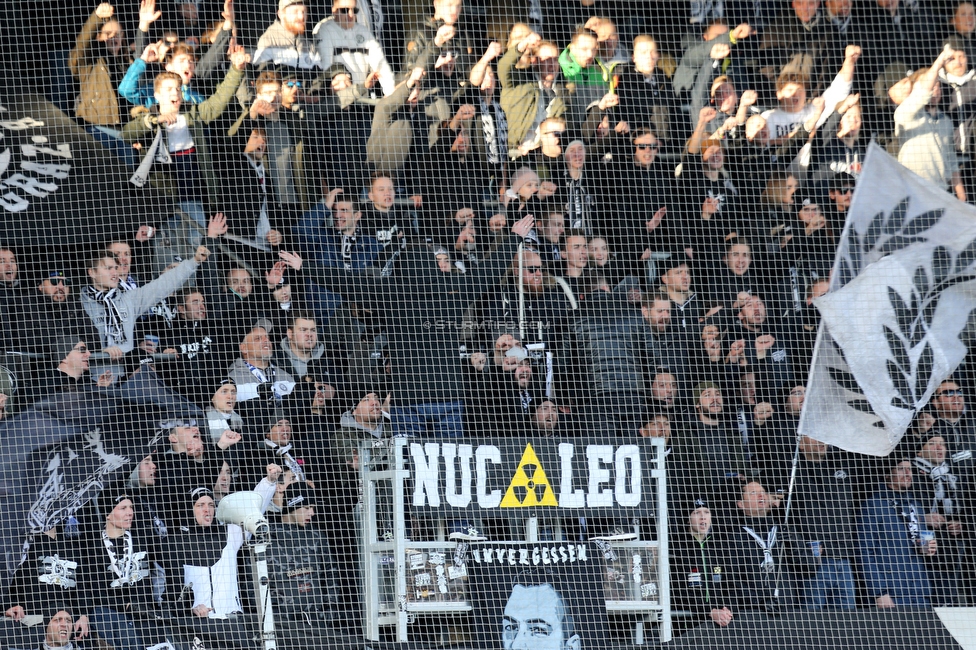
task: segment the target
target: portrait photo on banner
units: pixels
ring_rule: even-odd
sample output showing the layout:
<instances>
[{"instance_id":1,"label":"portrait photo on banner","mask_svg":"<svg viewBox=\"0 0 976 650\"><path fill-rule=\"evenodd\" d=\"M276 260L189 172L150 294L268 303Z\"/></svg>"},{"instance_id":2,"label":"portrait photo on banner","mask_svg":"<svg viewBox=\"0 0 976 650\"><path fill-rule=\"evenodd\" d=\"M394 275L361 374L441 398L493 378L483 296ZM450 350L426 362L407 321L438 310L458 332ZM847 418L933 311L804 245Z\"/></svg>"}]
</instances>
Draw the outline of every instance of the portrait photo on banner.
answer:
<instances>
[{"instance_id":1,"label":"portrait photo on banner","mask_svg":"<svg viewBox=\"0 0 976 650\"><path fill-rule=\"evenodd\" d=\"M481 648L496 650L589 650L608 647L607 620L601 571L604 564L602 553L593 544L560 541L531 543L473 543L467 560L474 609L475 639Z\"/></svg>"}]
</instances>

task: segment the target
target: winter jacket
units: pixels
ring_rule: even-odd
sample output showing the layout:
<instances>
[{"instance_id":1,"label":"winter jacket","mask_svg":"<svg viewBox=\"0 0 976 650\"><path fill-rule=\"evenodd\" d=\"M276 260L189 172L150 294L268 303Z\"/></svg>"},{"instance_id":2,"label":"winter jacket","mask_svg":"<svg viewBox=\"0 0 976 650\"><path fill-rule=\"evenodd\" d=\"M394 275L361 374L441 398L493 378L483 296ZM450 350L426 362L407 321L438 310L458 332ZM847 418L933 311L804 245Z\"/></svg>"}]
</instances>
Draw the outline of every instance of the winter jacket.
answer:
<instances>
[{"instance_id":1,"label":"winter jacket","mask_svg":"<svg viewBox=\"0 0 976 650\"><path fill-rule=\"evenodd\" d=\"M538 111L538 101L546 101L545 118L562 117L568 111L562 84L556 81L551 90L543 89L536 72L531 69L525 70L516 69L515 65L522 54L512 46L498 62L498 80L501 88L500 103L505 113L508 124L508 141L510 153L515 152L534 124Z\"/></svg>"},{"instance_id":2,"label":"winter jacket","mask_svg":"<svg viewBox=\"0 0 976 650\"><path fill-rule=\"evenodd\" d=\"M243 72L232 65L224 79L210 98L199 104L181 108L180 115L186 118L187 126L190 132L196 152L196 160L210 197L219 197L219 180L214 177L204 127L217 119L223 112L234 96L235 92L243 77ZM143 145L143 157L151 149L151 145L160 128L157 115L151 114L138 117L128 123L122 130L122 138L131 145L140 141ZM157 183L162 181L160 174L167 165L153 165L154 179ZM161 149L167 145L165 130L160 145Z\"/></svg>"},{"instance_id":3,"label":"winter jacket","mask_svg":"<svg viewBox=\"0 0 976 650\"><path fill-rule=\"evenodd\" d=\"M115 57L105 52L103 46L96 38L99 31L106 21L100 18L93 12L84 25L69 56L68 63L69 68L79 83L80 90L76 111L77 117L91 124L99 126L117 126L121 124L119 101L115 85L113 81L114 69L121 61L120 57Z\"/></svg>"},{"instance_id":4,"label":"winter jacket","mask_svg":"<svg viewBox=\"0 0 976 650\"><path fill-rule=\"evenodd\" d=\"M107 327L108 319L105 305L89 296L87 292L83 292L81 298L82 306L98 330L102 348L116 346L124 352L130 352L134 347L134 331L138 317L146 313L161 300L181 288L199 267L199 263L194 258L182 262L175 268L163 274L155 280L139 288L125 292L116 289L115 303L118 310L123 330L124 340L111 340Z\"/></svg>"},{"instance_id":5,"label":"winter jacket","mask_svg":"<svg viewBox=\"0 0 976 650\"><path fill-rule=\"evenodd\" d=\"M931 593L931 588L922 557L916 549L920 532L927 530L924 518L925 511L910 492L896 492L882 485L878 492L861 506L858 534L863 576L870 597L876 599L885 595L890 596L896 605L928 605Z\"/></svg>"}]
</instances>

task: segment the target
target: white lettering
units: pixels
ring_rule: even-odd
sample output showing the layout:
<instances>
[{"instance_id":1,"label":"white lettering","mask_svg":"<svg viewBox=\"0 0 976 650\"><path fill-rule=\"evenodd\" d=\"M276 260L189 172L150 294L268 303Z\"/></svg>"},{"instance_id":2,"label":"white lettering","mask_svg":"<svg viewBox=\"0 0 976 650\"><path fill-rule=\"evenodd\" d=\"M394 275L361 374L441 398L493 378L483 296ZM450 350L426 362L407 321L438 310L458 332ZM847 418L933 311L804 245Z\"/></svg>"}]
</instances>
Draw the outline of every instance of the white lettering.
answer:
<instances>
[{"instance_id":1,"label":"white lettering","mask_svg":"<svg viewBox=\"0 0 976 650\"><path fill-rule=\"evenodd\" d=\"M529 554L527 549L521 548L523 549L519 549L519 559L518 561L520 565L529 565Z\"/></svg>"},{"instance_id":2,"label":"white lettering","mask_svg":"<svg viewBox=\"0 0 976 650\"><path fill-rule=\"evenodd\" d=\"M616 475L614 495L618 505L624 507L637 507L641 501L641 476L640 453L639 448L635 445L623 445L616 450L615 459L615 471ZM630 491L628 491L627 479L628 473L627 469L628 461L630 466Z\"/></svg>"},{"instance_id":3,"label":"white lettering","mask_svg":"<svg viewBox=\"0 0 976 650\"><path fill-rule=\"evenodd\" d=\"M0 121L0 126L1 126L9 130L16 131L25 130L34 127L44 126L44 122L35 120L31 117L24 117L16 121Z\"/></svg>"},{"instance_id":4,"label":"white lettering","mask_svg":"<svg viewBox=\"0 0 976 650\"><path fill-rule=\"evenodd\" d=\"M23 161L20 166L22 170L36 173L40 175L48 176L52 176L59 179L67 178L68 174L71 169L71 165L42 164L28 161Z\"/></svg>"},{"instance_id":5,"label":"white lettering","mask_svg":"<svg viewBox=\"0 0 976 650\"><path fill-rule=\"evenodd\" d=\"M436 508L440 506L440 499L438 491L438 458L440 445L436 443L426 443L422 448L420 444L411 443L411 454L415 467L415 484L413 498L414 507L425 507L425 496L431 507Z\"/></svg>"},{"instance_id":6,"label":"white lettering","mask_svg":"<svg viewBox=\"0 0 976 650\"><path fill-rule=\"evenodd\" d=\"M446 482L446 490L445 499L451 507L464 508L471 504L471 468L472 446L464 444L458 445L446 442L443 446L443 454L445 462ZM457 478L455 467L455 458L456 450L460 464L460 491L458 491Z\"/></svg>"},{"instance_id":7,"label":"white lettering","mask_svg":"<svg viewBox=\"0 0 976 650\"><path fill-rule=\"evenodd\" d=\"M24 156L32 157L36 157L38 153L42 153L71 160L72 156L69 144L65 144L57 145L57 149L53 149L48 147L23 144L21 149Z\"/></svg>"},{"instance_id":8,"label":"white lettering","mask_svg":"<svg viewBox=\"0 0 976 650\"><path fill-rule=\"evenodd\" d=\"M570 443L560 443L558 446L558 451L561 461L560 489L559 504L560 508L581 508L585 506L585 492L581 489L573 490L573 470L572 463L574 452L574 445Z\"/></svg>"},{"instance_id":9,"label":"white lettering","mask_svg":"<svg viewBox=\"0 0 976 650\"><path fill-rule=\"evenodd\" d=\"M487 479L487 462L490 461L496 465L501 464L501 455L498 447L490 445L483 445L478 447L475 454L476 460L477 492L477 500L480 508L496 508L500 505L502 494L500 490L494 490L490 492L486 492Z\"/></svg>"},{"instance_id":10,"label":"white lettering","mask_svg":"<svg viewBox=\"0 0 976 650\"><path fill-rule=\"evenodd\" d=\"M45 183L19 173L15 173L3 181L3 185L12 188L16 187L31 195L40 198L46 197L49 193L58 190L57 184L51 183Z\"/></svg>"},{"instance_id":11,"label":"white lettering","mask_svg":"<svg viewBox=\"0 0 976 650\"><path fill-rule=\"evenodd\" d=\"M605 464L611 464L613 457L613 447L609 445L588 445L586 451L588 461L589 475L587 499L587 505L592 508L597 507L613 507L613 495L610 489L603 490L600 486L610 482L610 470L604 467Z\"/></svg>"},{"instance_id":12,"label":"white lettering","mask_svg":"<svg viewBox=\"0 0 976 650\"><path fill-rule=\"evenodd\" d=\"M583 561L588 561L587 550L586 545L577 545L576 549L577 553L577 559L582 562Z\"/></svg>"},{"instance_id":13,"label":"white lettering","mask_svg":"<svg viewBox=\"0 0 976 650\"><path fill-rule=\"evenodd\" d=\"M547 565L553 563L550 555L550 549L547 547L543 547L541 555L543 564Z\"/></svg>"},{"instance_id":14,"label":"white lettering","mask_svg":"<svg viewBox=\"0 0 976 650\"><path fill-rule=\"evenodd\" d=\"M0 198L0 205L6 210L10 212L19 212L25 210L30 206L29 202L12 192L6 192Z\"/></svg>"}]
</instances>

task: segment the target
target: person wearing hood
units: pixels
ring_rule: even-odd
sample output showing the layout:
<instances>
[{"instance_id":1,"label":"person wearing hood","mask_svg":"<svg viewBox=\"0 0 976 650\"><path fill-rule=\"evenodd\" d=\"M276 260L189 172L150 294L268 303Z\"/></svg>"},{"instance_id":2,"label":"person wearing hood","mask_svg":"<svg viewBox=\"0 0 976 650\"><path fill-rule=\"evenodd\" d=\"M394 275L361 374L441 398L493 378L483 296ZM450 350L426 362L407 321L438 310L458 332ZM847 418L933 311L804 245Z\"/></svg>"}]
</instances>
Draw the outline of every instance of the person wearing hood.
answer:
<instances>
[{"instance_id":1,"label":"person wearing hood","mask_svg":"<svg viewBox=\"0 0 976 650\"><path fill-rule=\"evenodd\" d=\"M240 434L244 431L244 423L242 418L234 409L237 398L237 388L236 383L232 378L225 377L214 383L212 389L213 391L209 406L206 411L207 429L207 436L212 443L217 444L225 435L225 431Z\"/></svg>"},{"instance_id":2,"label":"person wearing hood","mask_svg":"<svg viewBox=\"0 0 976 650\"><path fill-rule=\"evenodd\" d=\"M245 541L246 532L236 524L223 524L215 520L216 504L212 489L208 486L196 486L182 495L184 506L188 511L185 524L170 538L167 553L170 569L167 574L174 583L170 593L174 595L187 591L191 597L175 603L178 615L184 619L180 622L206 644L214 643L216 647L252 650L259 646L254 642L256 620L244 616L238 582L238 554ZM261 512L266 510L274 494L281 467L271 464L266 467L267 476L253 489L262 497Z\"/></svg>"},{"instance_id":3,"label":"person wearing hood","mask_svg":"<svg viewBox=\"0 0 976 650\"><path fill-rule=\"evenodd\" d=\"M287 371L297 380L304 378L308 373L308 365L310 361L321 359L325 351L324 345L318 341L317 318L311 313L294 311L289 316L289 322L286 332L286 337L281 340L274 356L275 365Z\"/></svg>"},{"instance_id":4,"label":"person wearing hood","mask_svg":"<svg viewBox=\"0 0 976 650\"><path fill-rule=\"evenodd\" d=\"M911 76L913 83L911 94L894 110L895 136L901 144L897 159L910 170L944 190L952 190L959 200L966 201L966 193L960 169L960 163L954 143L955 131L952 118L941 111L942 85L939 81L939 74L950 59L958 60L958 53L945 47L931 67L918 70Z\"/></svg>"}]
</instances>

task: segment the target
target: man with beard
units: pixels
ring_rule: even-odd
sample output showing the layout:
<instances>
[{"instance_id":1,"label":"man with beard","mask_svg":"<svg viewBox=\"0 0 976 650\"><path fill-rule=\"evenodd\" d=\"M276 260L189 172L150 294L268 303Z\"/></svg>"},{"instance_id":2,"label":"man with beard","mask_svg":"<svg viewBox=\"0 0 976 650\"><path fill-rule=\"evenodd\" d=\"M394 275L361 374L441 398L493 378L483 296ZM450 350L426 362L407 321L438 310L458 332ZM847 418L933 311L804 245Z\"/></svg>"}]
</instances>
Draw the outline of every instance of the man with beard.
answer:
<instances>
[{"instance_id":1,"label":"man with beard","mask_svg":"<svg viewBox=\"0 0 976 650\"><path fill-rule=\"evenodd\" d=\"M506 357L514 362L514 368L508 369L509 364L503 365L503 371L495 384L492 399L494 407L489 410L493 415L493 423L488 430L503 436L520 435L527 430L532 414L541 397L533 379L534 372L531 359L525 349L517 346L506 352Z\"/></svg>"},{"instance_id":2,"label":"man with beard","mask_svg":"<svg viewBox=\"0 0 976 650\"><path fill-rule=\"evenodd\" d=\"M748 462L748 447L739 432L730 420L724 406L724 397L718 385L708 381L697 384L693 391L693 409L688 415L687 429L682 434L698 441L705 473L702 477L702 486L719 504L727 505L748 478L756 473Z\"/></svg>"},{"instance_id":3,"label":"man with beard","mask_svg":"<svg viewBox=\"0 0 976 650\"><path fill-rule=\"evenodd\" d=\"M736 502L737 516L724 541L722 554L726 569L724 577L736 610L771 611L796 604L797 591L796 568L803 570L812 565L800 544L795 541L786 527L778 522L771 512L772 502L761 483L753 481L744 485Z\"/></svg>"},{"instance_id":4,"label":"man with beard","mask_svg":"<svg viewBox=\"0 0 976 650\"><path fill-rule=\"evenodd\" d=\"M916 500L912 492L913 471L911 462L897 454L892 454L881 485L873 497L862 504L858 524L858 533L862 571L869 595L882 610L901 606L927 607L930 603L931 586L924 563L924 558L937 556L938 542L933 538L926 539L924 535L929 531L925 519L925 510Z\"/></svg>"},{"instance_id":5,"label":"man with beard","mask_svg":"<svg viewBox=\"0 0 976 650\"><path fill-rule=\"evenodd\" d=\"M307 9L304 0L279 0L278 5L277 20L261 35L252 63L256 69L263 69L270 66L283 66L297 69L302 76L302 81L310 83L317 73L316 69L321 69L321 57L314 41L305 37Z\"/></svg>"},{"instance_id":6,"label":"man with beard","mask_svg":"<svg viewBox=\"0 0 976 650\"><path fill-rule=\"evenodd\" d=\"M786 339L769 325L764 300L758 295L752 294L738 300L739 311L737 315L738 323L731 329L730 336L733 341L743 341L744 345L739 360L745 359L747 367L755 372L764 374L770 382L769 386L771 390L782 390L792 381L791 356L786 345Z\"/></svg>"},{"instance_id":7,"label":"man with beard","mask_svg":"<svg viewBox=\"0 0 976 650\"><path fill-rule=\"evenodd\" d=\"M680 377L687 377L687 360L689 352L686 340L679 330L672 326L671 313L671 302L667 295L656 293L643 297L641 311L647 326L645 330L646 350L645 368L668 368ZM670 379L674 382L674 374Z\"/></svg>"},{"instance_id":8,"label":"man with beard","mask_svg":"<svg viewBox=\"0 0 976 650\"><path fill-rule=\"evenodd\" d=\"M525 334L523 344L529 346L543 358L547 376L553 372L560 373L560 352L565 343L567 314L575 308L558 282L546 274L539 253L526 249L513 258L508 277L498 286L489 292L472 307L472 320L479 323L504 324L515 324L524 319ZM494 328L485 327L485 331L493 331Z\"/></svg>"},{"instance_id":9,"label":"man with beard","mask_svg":"<svg viewBox=\"0 0 976 650\"><path fill-rule=\"evenodd\" d=\"M966 194L961 175L959 161L955 151L952 119L939 109L942 91L939 76L947 61L955 53L950 49L944 49L930 68L917 71L911 76L914 83L910 96L895 110L896 137L902 142L898 155L899 162L926 180L945 190L952 189L959 200L966 201Z\"/></svg>"}]
</instances>

